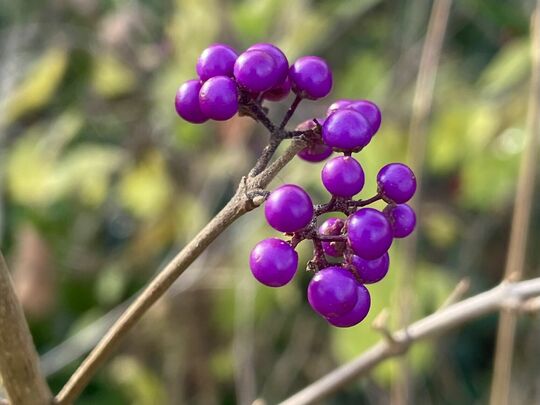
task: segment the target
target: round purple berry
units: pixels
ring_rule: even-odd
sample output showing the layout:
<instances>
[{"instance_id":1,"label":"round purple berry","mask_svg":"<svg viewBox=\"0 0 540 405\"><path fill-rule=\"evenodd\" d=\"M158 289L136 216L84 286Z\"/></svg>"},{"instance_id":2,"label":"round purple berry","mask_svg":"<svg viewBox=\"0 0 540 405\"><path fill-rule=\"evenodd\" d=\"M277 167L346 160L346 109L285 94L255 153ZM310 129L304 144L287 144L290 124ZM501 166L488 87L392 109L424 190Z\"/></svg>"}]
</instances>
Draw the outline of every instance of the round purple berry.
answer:
<instances>
[{"instance_id":1,"label":"round purple berry","mask_svg":"<svg viewBox=\"0 0 540 405\"><path fill-rule=\"evenodd\" d=\"M387 274L389 267L389 256L387 252L377 259L369 260L364 259L356 255L352 255L351 260L351 264L358 277L362 283L367 284L375 283L383 279Z\"/></svg>"},{"instance_id":2,"label":"round purple berry","mask_svg":"<svg viewBox=\"0 0 540 405\"><path fill-rule=\"evenodd\" d=\"M358 150L364 147L370 142L372 133L371 127L363 115L354 110L344 109L335 112L326 119L322 129L322 136L325 143L332 147L347 151L352 150Z\"/></svg>"},{"instance_id":3,"label":"round purple berry","mask_svg":"<svg viewBox=\"0 0 540 405\"><path fill-rule=\"evenodd\" d=\"M199 94L201 87L201 83L197 80L189 80L180 86L175 97L175 107L178 114L181 117L185 120L192 123L202 123L208 120L208 118L201 110L199 103Z\"/></svg>"},{"instance_id":4,"label":"round purple berry","mask_svg":"<svg viewBox=\"0 0 540 405\"><path fill-rule=\"evenodd\" d=\"M234 64L237 58L237 54L235 50L228 45L220 44L214 44L204 50L197 61L196 70L201 80L204 81L216 76L232 76Z\"/></svg>"},{"instance_id":5,"label":"round purple berry","mask_svg":"<svg viewBox=\"0 0 540 405\"><path fill-rule=\"evenodd\" d=\"M252 92L262 92L270 89L279 83L279 74L276 63L270 54L261 50L251 50L243 53L237 58L234 67L234 74L240 86Z\"/></svg>"},{"instance_id":6,"label":"round purple berry","mask_svg":"<svg viewBox=\"0 0 540 405\"><path fill-rule=\"evenodd\" d=\"M376 133L380 127L382 118L380 110L376 104L368 100L359 100L350 103L346 108L352 109L362 114L369 124L372 130L372 136Z\"/></svg>"},{"instance_id":7,"label":"round purple berry","mask_svg":"<svg viewBox=\"0 0 540 405\"><path fill-rule=\"evenodd\" d=\"M315 163L316 162L320 162L328 158L333 152L332 148L328 146L321 142L322 143L314 143L298 152L298 156L302 159L306 161Z\"/></svg>"},{"instance_id":8,"label":"round purple berry","mask_svg":"<svg viewBox=\"0 0 540 405\"><path fill-rule=\"evenodd\" d=\"M388 251L393 241L393 234L391 226L386 216L377 210L370 208L364 208L359 210L348 218L347 225L348 240L355 254L365 259L372 260L378 258Z\"/></svg>"},{"instance_id":9,"label":"round purple berry","mask_svg":"<svg viewBox=\"0 0 540 405\"><path fill-rule=\"evenodd\" d=\"M324 97L329 94L332 87L332 74L330 69L326 62L321 58L314 56L306 56L298 59L291 67L289 71L289 76L292 82L292 87L296 94L304 98L315 100Z\"/></svg>"},{"instance_id":10,"label":"round purple berry","mask_svg":"<svg viewBox=\"0 0 540 405\"><path fill-rule=\"evenodd\" d=\"M358 161L350 156L339 156L328 161L323 168L321 175L322 181L326 189L333 195L341 197L351 197L359 193L363 188L365 179L363 170Z\"/></svg>"},{"instance_id":11,"label":"round purple berry","mask_svg":"<svg viewBox=\"0 0 540 405\"><path fill-rule=\"evenodd\" d=\"M291 281L295 274L298 266L298 254L289 244L282 240L277 238L269 238L259 242L253 249L250 255L249 263L252 273L257 280L263 284L272 287L280 287Z\"/></svg>"},{"instance_id":12,"label":"round purple berry","mask_svg":"<svg viewBox=\"0 0 540 405\"><path fill-rule=\"evenodd\" d=\"M333 103L328 107L327 112L327 117L329 116L336 111L345 108L353 102L353 100L345 99L341 99L343 100L338 100Z\"/></svg>"},{"instance_id":13,"label":"round purple berry","mask_svg":"<svg viewBox=\"0 0 540 405\"><path fill-rule=\"evenodd\" d=\"M365 286L361 285L357 285L357 300L355 305L353 309L343 315L334 317L326 317L327 321L332 325L338 327L351 327L356 325L362 321L366 317L369 312L371 304L371 300L369 292Z\"/></svg>"},{"instance_id":14,"label":"round purple berry","mask_svg":"<svg viewBox=\"0 0 540 405\"><path fill-rule=\"evenodd\" d=\"M209 79L202 85L199 95L199 102L202 112L207 116L215 120L222 121L227 120L234 116L238 111L238 91L236 85L233 80L225 76L217 76Z\"/></svg>"},{"instance_id":15,"label":"round purple berry","mask_svg":"<svg viewBox=\"0 0 540 405\"><path fill-rule=\"evenodd\" d=\"M400 163L392 163L382 167L377 176L377 182L379 190L385 199L392 201L399 204L404 203L411 199L416 190L416 179L414 174L408 166Z\"/></svg>"},{"instance_id":16,"label":"round purple berry","mask_svg":"<svg viewBox=\"0 0 540 405\"><path fill-rule=\"evenodd\" d=\"M392 227L393 233L394 238L402 238L406 237L414 231L416 224L416 215L413 209L409 205L405 204L399 204L395 205L389 205L382 211L387 217Z\"/></svg>"},{"instance_id":17,"label":"round purple berry","mask_svg":"<svg viewBox=\"0 0 540 405\"><path fill-rule=\"evenodd\" d=\"M279 48L272 44L268 43L259 43L253 45L247 49L247 51L256 50L264 51L270 55L274 60L276 64L276 68L278 75L278 82L280 83L284 82L288 75L289 67L288 61L285 55Z\"/></svg>"},{"instance_id":18,"label":"round purple berry","mask_svg":"<svg viewBox=\"0 0 540 405\"><path fill-rule=\"evenodd\" d=\"M286 77L284 81L280 84L271 88L271 89L263 93L263 97L264 99L277 102L287 97L290 92L291 88L290 80Z\"/></svg>"},{"instance_id":19,"label":"round purple berry","mask_svg":"<svg viewBox=\"0 0 540 405\"><path fill-rule=\"evenodd\" d=\"M303 189L298 186L290 184L285 184L272 191L265 204L265 214L267 221L271 227L281 232L294 232L303 228L309 224L313 216L313 204L310 197Z\"/></svg>"},{"instance_id":20,"label":"round purple berry","mask_svg":"<svg viewBox=\"0 0 540 405\"><path fill-rule=\"evenodd\" d=\"M335 236L340 235L345 223L342 219L338 218L332 217L323 222L323 224L319 227L318 231L321 235L330 236ZM341 257L345 248L345 242L339 241L323 241L322 244L324 252L330 256L337 257Z\"/></svg>"},{"instance_id":21,"label":"round purple berry","mask_svg":"<svg viewBox=\"0 0 540 405\"><path fill-rule=\"evenodd\" d=\"M312 308L324 317L337 317L345 314L353 309L358 298L357 291L357 283L351 273L340 267L335 266L322 269L316 273L310 282L308 288L308 300Z\"/></svg>"}]
</instances>

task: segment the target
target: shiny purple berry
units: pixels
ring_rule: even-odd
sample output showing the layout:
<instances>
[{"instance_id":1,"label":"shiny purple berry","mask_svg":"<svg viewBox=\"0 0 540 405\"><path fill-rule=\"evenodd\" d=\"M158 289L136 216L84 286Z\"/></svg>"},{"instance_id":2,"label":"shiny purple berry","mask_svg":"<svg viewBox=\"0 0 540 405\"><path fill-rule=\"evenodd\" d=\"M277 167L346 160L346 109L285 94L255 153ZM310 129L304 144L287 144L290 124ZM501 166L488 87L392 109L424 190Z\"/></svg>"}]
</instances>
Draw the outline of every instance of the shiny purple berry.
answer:
<instances>
[{"instance_id":1,"label":"shiny purple berry","mask_svg":"<svg viewBox=\"0 0 540 405\"><path fill-rule=\"evenodd\" d=\"M322 143L314 143L298 152L298 156L302 159L306 161L315 163L320 162L328 158L333 152L332 148Z\"/></svg>"},{"instance_id":2,"label":"shiny purple berry","mask_svg":"<svg viewBox=\"0 0 540 405\"><path fill-rule=\"evenodd\" d=\"M286 77L284 81L280 84L263 93L263 98L267 100L276 102L281 100L287 97L290 92L291 88L290 80Z\"/></svg>"},{"instance_id":3,"label":"shiny purple berry","mask_svg":"<svg viewBox=\"0 0 540 405\"><path fill-rule=\"evenodd\" d=\"M310 282L308 288L308 300L312 308L317 312L324 317L337 317L345 314L353 309L358 299L357 288L358 285L351 273L339 266L325 268L316 273Z\"/></svg>"},{"instance_id":4,"label":"shiny purple berry","mask_svg":"<svg viewBox=\"0 0 540 405\"><path fill-rule=\"evenodd\" d=\"M388 272L390 259L387 252L377 259L369 260L364 259L356 255L352 255L350 263L354 271L363 284L370 284L375 283L383 279Z\"/></svg>"},{"instance_id":5,"label":"shiny purple berry","mask_svg":"<svg viewBox=\"0 0 540 405\"><path fill-rule=\"evenodd\" d=\"M377 210L370 208L364 208L359 210L348 218L347 227L348 240L355 254L365 259L372 260L378 258L388 251L393 241L393 234L391 226L386 216Z\"/></svg>"},{"instance_id":6,"label":"shiny purple berry","mask_svg":"<svg viewBox=\"0 0 540 405\"><path fill-rule=\"evenodd\" d=\"M175 107L178 114L181 117L185 120L192 123L202 123L208 120L208 118L201 110L199 103L199 94L201 87L201 83L197 80L189 80L180 86L175 97Z\"/></svg>"},{"instance_id":7,"label":"shiny purple berry","mask_svg":"<svg viewBox=\"0 0 540 405\"><path fill-rule=\"evenodd\" d=\"M262 92L270 89L279 83L279 74L276 63L271 55L265 51L257 50L252 50L242 53L237 59L234 66L234 75L239 85L251 92Z\"/></svg>"},{"instance_id":8,"label":"shiny purple berry","mask_svg":"<svg viewBox=\"0 0 540 405\"><path fill-rule=\"evenodd\" d=\"M405 204L399 204L395 205L389 205L382 211L387 217L392 227L393 233L394 238L402 238L406 237L414 231L416 224L416 215L413 209L409 205Z\"/></svg>"},{"instance_id":9,"label":"shiny purple berry","mask_svg":"<svg viewBox=\"0 0 540 405\"><path fill-rule=\"evenodd\" d=\"M265 214L267 221L271 227L281 232L294 232L303 228L309 224L313 216L313 204L308 194L301 188L295 185L289 184L285 184L272 191L265 204Z\"/></svg>"},{"instance_id":10,"label":"shiny purple berry","mask_svg":"<svg viewBox=\"0 0 540 405\"><path fill-rule=\"evenodd\" d=\"M334 102L328 107L327 112L327 117L329 116L336 111L340 109L344 109L345 108L353 102L353 100L345 99L341 99L343 100L338 100Z\"/></svg>"},{"instance_id":11,"label":"shiny purple berry","mask_svg":"<svg viewBox=\"0 0 540 405\"><path fill-rule=\"evenodd\" d=\"M215 120L222 121L227 120L234 116L238 111L238 91L235 82L231 79L225 76L217 76L209 79L202 85L199 95L199 102L202 112L207 116Z\"/></svg>"},{"instance_id":12,"label":"shiny purple berry","mask_svg":"<svg viewBox=\"0 0 540 405\"><path fill-rule=\"evenodd\" d=\"M363 188L365 179L363 170L358 161L350 156L340 156L329 160L322 169L321 176L323 184L328 191L333 195L340 197L351 197L359 193Z\"/></svg>"},{"instance_id":13,"label":"shiny purple berry","mask_svg":"<svg viewBox=\"0 0 540 405\"><path fill-rule=\"evenodd\" d=\"M368 100L359 100L350 103L346 108L352 109L361 113L368 122L372 130L372 136L377 132L380 127L382 118L380 110L376 104Z\"/></svg>"},{"instance_id":14,"label":"shiny purple berry","mask_svg":"<svg viewBox=\"0 0 540 405\"><path fill-rule=\"evenodd\" d=\"M392 201L399 204L404 203L411 199L416 190L416 179L414 174L408 166L400 163L392 163L382 167L377 176L377 182L379 190L385 199Z\"/></svg>"},{"instance_id":15,"label":"shiny purple berry","mask_svg":"<svg viewBox=\"0 0 540 405\"><path fill-rule=\"evenodd\" d=\"M371 306L371 298L369 292L365 286L359 284L357 287L357 300L355 305L353 309L343 315L334 317L326 317L327 321L333 326L345 328L354 326L361 322L368 314Z\"/></svg>"},{"instance_id":16,"label":"shiny purple berry","mask_svg":"<svg viewBox=\"0 0 540 405\"><path fill-rule=\"evenodd\" d=\"M280 287L291 281L295 274L298 266L298 254L289 244L282 240L277 238L269 238L259 242L253 249L250 255L249 263L252 273L257 280L263 284L272 287Z\"/></svg>"},{"instance_id":17,"label":"shiny purple berry","mask_svg":"<svg viewBox=\"0 0 540 405\"><path fill-rule=\"evenodd\" d=\"M322 129L322 136L325 144L343 150L358 150L366 146L371 141L372 131L370 125L363 115L354 110L344 109L335 112L326 119Z\"/></svg>"},{"instance_id":18,"label":"shiny purple berry","mask_svg":"<svg viewBox=\"0 0 540 405\"><path fill-rule=\"evenodd\" d=\"M343 219L332 217L323 222L323 224L319 227L318 232L322 235L331 236L335 236L340 235L345 223ZM338 257L342 256L343 252L345 248L345 242L339 241L323 241L322 244L324 252L329 256Z\"/></svg>"},{"instance_id":19,"label":"shiny purple berry","mask_svg":"<svg viewBox=\"0 0 540 405\"><path fill-rule=\"evenodd\" d=\"M306 56L298 59L291 67L289 71L289 76L292 83L292 87L296 94L304 98L315 100L327 96L331 90L332 86L332 74L330 69L326 62L321 58L314 56Z\"/></svg>"},{"instance_id":20,"label":"shiny purple berry","mask_svg":"<svg viewBox=\"0 0 540 405\"><path fill-rule=\"evenodd\" d=\"M232 77L234 64L237 58L237 54L235 50L228 45L220 44L214 44L204 50L197 61L196 70L201 80L204 81L216 76L225 76Z\"/></svg>"},{"instance_id":21,"label":"shiny purple berry","mask_svg":"<svg viewBox=\"0 0 540 405\"><path fill-rule=\"evenodd\" d=\"M288 61L285 55L279 48L272 44L268 43L259 43L253 45L247 49L247 51L256 50L264 51L272 56L276 64L276 68L278 80L278 83L283 83L288 76L289 66Z\"/></svg>"}]
</instances>

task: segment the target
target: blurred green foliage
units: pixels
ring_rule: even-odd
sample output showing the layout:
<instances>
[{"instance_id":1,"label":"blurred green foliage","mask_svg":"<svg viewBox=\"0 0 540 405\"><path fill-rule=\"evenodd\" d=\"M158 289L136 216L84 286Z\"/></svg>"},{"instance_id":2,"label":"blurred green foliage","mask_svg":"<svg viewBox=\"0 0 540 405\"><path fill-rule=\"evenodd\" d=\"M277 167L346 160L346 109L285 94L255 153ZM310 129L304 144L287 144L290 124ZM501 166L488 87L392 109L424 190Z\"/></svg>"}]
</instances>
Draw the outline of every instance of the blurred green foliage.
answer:
<instances>
[{"instance_id":1,"label":"blurred green foliage","mask_svg":"<svg viewBox=\"0 0 540 405\"><path fill-rule=\"evenodd\" d=\"M375 175L382 164L406 158L412 94L431 2L426 0L398 1L366 0L219 0L129 1L66 0L50 2L8 2L0 8L0 243L8 259L40 353L47 353L71 336L82 353L103 333L100 317L127 300L224 205L266 141L263 129L243 118L197 126L180 121L171 105L177 85L194 76L195 59L210 42L227 42L241 50L256 41L271 41L282 47L291 60L306 53L327 57L335 73L335 88L329 100L303 103L295 122L323 115L330 101L340 97L373 99L383 107L383 128L359 158L368 178L363 197L375 193ZM381 337L368 325L383 308L389 308L392 325L397 325L403 253L398 242L393 249L390 275L372 288L373 308L366 322L350 330L331 329L309 309L304 294L310 276L301 270L293 284L278 290L261 287L250 276L246 259L252 246L261 238L277 234L267 226L259 210L241 219L203 255L130 335L118 354L97 376L78 404L218 404L247 403L260 394L272 404L362 352ZM437 309L461 277L470 276L474 292L494 284L500 278L519 157L523 147L529 71L528 19L533 2L525 0L456 0L453 6L430 118L415 281L413 317L421 317ZM451 334L446 340L418 345L410 353L416 403L485 403L490 372L494 322L490 319ZM397 370L391 361L380 366L368 379L353 384L328 403L385 403ZM317 202L328 198L319 181L320 166L294 160L273 183L294 182L306 188ZM64 346L43 360L53 389L58 390L79 363ZM536 349L524 330L519 338L530 355L517 358L524 385L532 379ZM523 404L538 401L539 392L531 388L524 393ZM303 263L309 261L310 249L305 242L299 247ZM271 105L271 117L279 117L287 106ZM531 252L531 263L538 259L538 252ZM90 329L94 337L79 334ZM532 247L540 236L533 233Z\"/></svg>"}]
</instances>

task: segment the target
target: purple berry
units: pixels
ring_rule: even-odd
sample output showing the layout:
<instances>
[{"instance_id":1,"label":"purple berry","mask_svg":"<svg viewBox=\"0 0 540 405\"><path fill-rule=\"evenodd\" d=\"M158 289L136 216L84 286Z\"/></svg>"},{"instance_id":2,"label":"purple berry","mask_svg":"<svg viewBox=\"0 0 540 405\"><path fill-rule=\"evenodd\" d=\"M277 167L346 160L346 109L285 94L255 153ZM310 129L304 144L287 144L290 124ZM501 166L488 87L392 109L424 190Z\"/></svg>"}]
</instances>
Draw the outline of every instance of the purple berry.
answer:
<instances>
[{"instance_id":1,"label":"purple berry","mask_svg":"<svg viewBox=\"0 0 540 405\"><path fill-rule=\"evenodd\" d=\"M322 269L316 273L310 282L308 288L308 300L312 308L324 317L337 317L345 314L353 309L358 298L357 291L357 283L351 273L340 267L335 266Z\"/></svg>"},{"instance_id":2,"label":"purple berry","mask_svg":"<svg viewBox=\"0 0 540 405\"><path fill-rule=\"evenodd\" d=\"M252 92L262 92L270 89L279 83L279 74L276 63L270 54L261 50L250 50L241 54L236 61L234 67L234 74L240 86Z\"/></svg>"},{"instance_id":3,"label":"purple berry","mask_svg":"<svg viewBox=\"0 0 540 405\"><path fill-rule=\"evenodd\" d=\"M238 111L238 91L236 85L233 80L225 76L218 76L208 79L202 86L199 95L199 102L202 112L207 116L215 120L223 121L232 118Z\"/></svg>"},{"instance_id":4,"label":"purple berry","mask_svg":"<svg viewBox=\"0 0 540 405\"><path fill-rule=\"evenodd\" d=\"M383 279L387 273L389 268L389 256L387 252L377 259L369 260L364 259L356 255L352 255L351 260L351 264L361 282L365 284L370 284L375 283Z\"/></svg>"},{"instance_id":5,"label":"purple berry","mask_svg":"<svg viewBox=\"0 0 540 405\"><path fill-rule=\"evenodd\" d=\"M319 227L318 232L322 235L331 236L335 236L340 235L345 223L342 219L333 217L328 219ZM345 242L337 241L327 242L329 241L323 241L322 244L324 252L330 256L337 257L341 257L345 248Z\"/></svg>"},{"instance_id":6,"label":"purple berry","mask_svg":"<svg viewBox=\"0 0 540 405\"><path fill-rule=\"evenodd\" d=\"M256 50L264 51L270 55L274 60L276 64L276 68L278 75L278 82L280 83L284 82L288 75L289 67L288 61L285 55L279 48L272 44L268 43L259 43L253 45L247 49L247 51Z\"/></svg>"},{"instance_id":7,"label":"purple berry","mask_svg":"<svg viewBox=\"0 0 540 405\"><path fill-rule=\"evenodd\" d=\"M315 143L305 148L298 152L298 156L302 159L309 162L320 162L328 158L333 152L332 148L322 143Z\"/></svg>"},{"instance_id":8,"label":"purple berry","mask_svg":"<svg viewBox=\"0 0 540 405\"><path fill-rule=\"evenodd\" d=\"M274 101L279 101L287 97L290 92L291 88L290 80L286 77L284 81L280 84L263 93L263 98L267 100Z\"/></svg>"},{"instance_id":9,"label":"purple berry","mask_svg":"<svg viewBox=\"0 0 540 405\"><path fill-rule=\"evenodd\" d=\"M301 188L295 185L289 184L281 186L273 191L268 198L265 204L265 216L270 226L279 231L284 232L294 232L303 228L309 224L313 216L314 211L311 199L307 193Z\"/></svg>"},{"instance_id":10,"label":"purple berry","mask_svg":"<svg viewBox=\"0 0 540 405\"><path fill-rule=\"evenodd\" d=\"M280 287L291 281L295 274L298 266L298 254L289 244L282 240L277 238L269 238L259 242L251 252L249 262L251 270L255 278L263 284L272 287Z\"/></svg>"},{"instance_id":11,"label":"purple berry","mask_svg":"<svg viewBox=\"0 0 540 405\"><path fill-rule=\"evenodd\" d=\"M327 112L327 116L328 118L331 114L340 109L344 109L345 108L353 102L353 100L345 99L341 99L343 100L338 100L333 103L328 107Z\"/></svg>"},{"instance_id":12,"label":"purple berry","mask_svg":"<svg viewBox=\"0 0 540 405\"><path fill-rule=\"evenodd\" d=\"M205 49L200 56L196 66L196 70L201 80L204 81L216 76L226 76L231 77L233 74L233 70L234 64L237 58L237 54L235 50L228 45L220 44L214 44Z\"/></svg>"},{"instance_id":13,"label":"purple berry","mask_svg":"<svg viewBox=\"0 0 540 405\"><path fill-rule=\"evenodd\" d=\"M326 62L321 58L314 56L305 56L298 59L291 67L289 71L289 76L291 80L293 89L295 93L304 98L315 100L324 97L329 94L332 87L332 73Z\"/></svg>"},{"instance_id":14,"label":"purple berry","mask_svg":"<svg viewBox=\"0 0 540 405\"><path fill-rule=\"evenodd\" d=\"M359 193L363 188L365 179L363 170L360 164L353 158L349 156L339 156L328 161L323 168L321 175L322 181L326 189L333 195L341 197L351 197Z\"/></svg>"},{"instance_id":15,"label":"purple berry","mask_svg":"<svg viewBox=\"0 0 540 405\"><path fill-rule=\"evenodd\" d=\"M365 259L372 260L378 258L388 251L393 241L393 234L391 226L387 218L380 212L371 208L364 208L359 210L348 218L347 225L348 240L355 254Z\"/></svg>"},{"instance_id":16,"label":"purple berry","mask_svg":"<svg viewBox=\"0 0 540 405\"><path fill-rule=\"evenodd\" d=\"M366 317L369 312L371 304L371 300L369 292L365 286L361 285L357 285L357 300L355 305L352 310L348 312L343 315L335 317L326 317L327 321L334 326L341 327L351 327L358 324Z\"/></svg>"},{"instance_id":17,"label":"purple berry","mask_svg":"<svg viewBox=\"0 0 540 405\"><path fill-rule=\"evenodd\" d=\"M371 128L368 122L361 114L356 111L348 109L343 109L335 112L326 119L322 129L322 136L325 143L329 146L343 150L358 150L364 147L370 142L372 134Z\"/></svg>"},{"instance_id":18,"label":"purple berry","mask_svg":"<svg viewBox=\"0 0 540 405\"><path fill-rule=\"evenodd\" d=\"M350 103L346 108L352 109L362 114L369 124L372 130L372 136L376 133L380 127L382 118L381 113L377 105L372 102L368 100L359 100Z\"/></svg>"},{"instance_id":19,"label":"purple berry","mask_svg":"<svg viewBox=\"0 0 540 405\"><path fill-rule=\"evenodd\" d=\"M416 179L414 174L408 166L400 163L392 163L382 167L377 176L377 181L378 187L384 198L399 204L404 203L411 199L416 190Z\"/></svg>"},{"instance_id":20,"label":"purple berry","mask_svg":"<svg viewBox=\"0 0 540 405\"><path fill-rule=\"evenodd\" d=\"M393 230L393 236L396 238L403 238L407 236L412 233L415 228L416 224L416 215L413 209L409 205L405 204L399 204L395 205L389 205L382 211L388 218Z\"/></svg>"},{"instance_id":21,"label":"purple berry","mask_svg":"<svg viewBox=\"0 0 540 405\"><path fill-rule=\"evenodd\" d=\"M201 83L197 80L189 80L180 86L175 97L175 107L178 114L181 117L185 120L192 123L202 123L208 120L208 118L201 110L199 103L199 94L201 87Z\"/></svg>"}]
</instances>

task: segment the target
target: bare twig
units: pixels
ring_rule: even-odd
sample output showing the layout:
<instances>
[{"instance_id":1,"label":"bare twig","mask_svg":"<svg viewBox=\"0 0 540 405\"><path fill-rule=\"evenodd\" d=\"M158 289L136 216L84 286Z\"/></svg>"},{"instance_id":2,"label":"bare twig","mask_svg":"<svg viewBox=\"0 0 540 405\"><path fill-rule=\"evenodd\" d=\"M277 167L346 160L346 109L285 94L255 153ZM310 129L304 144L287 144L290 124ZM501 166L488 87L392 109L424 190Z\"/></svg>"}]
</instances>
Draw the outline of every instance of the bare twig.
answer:
<instances>
[{"instance_id":1,"label":"bare twig","mask_svg":"<svg viewBox=\"0 0 540 405\"><path fill-rule=\"evenodd\" d=\"M186 269L208 246L219 235L241 216L257 207L250 198L250 194L266 187L286 164L292 160L298 151L307 145L302 139L293 139L290 146L280 157L270 164L257 176L242 179L234 196L226 205L178 254L149 284L105 335L72 376L56 397L58 404L70 404L83 390L97 370L111 354L116 345L139 320L144 314L167 290L173 283Z\"/></svg>"},{"instance_id":2,"label":"bare twig","mask_svg":"<svg viewBox=\"0 0 540 405\"><path fill-rule=\"evenodd\" d=\"M21 306L14 291L10 274L0 251L0 373L9 402L14 405L22 404L27 405L47 405L52 403L52 395L48 386L39 369L39 359Z\"/></svg>"},{"instance_id":3,"label":"bare twig","mask_svg":"<svg viewBox=\"0 0 540 405\"><path fill-rule=\"evenodd\" d=\"M443 303L439 309L439 311L457 302L462 299L462 298L470 288L470 278L464 278L458 282L454 289Z\"/></svg>"},{"instance_id":4,"label":"bare twig","mask_svg":"<svg viewBox=\"0 0 540 405\"><path fill-rule=\"evenodd\" d=\"M415 198L410 203L414 210L420 215L420 202L422 198L422 181L427 139L428 122L433 102L434 91L439 62L451 8L452 0L435 0L432 7L427 30L422 50L412 107L411 118L409 130L408 161L416 175L417 181L417 189ZM416 261L418 230L403 243L404 261L404 267L400 277L398 301L400 309L400 323L402 327L410 322L412 294L414 281L414 270ZM394 405L405 404L409 402L409 370L405 359L401 359L399 366L399 374L392 388L392 401Z\"/></svg>"},{"instance_id":5,"label":"bare twig","mask_svg":"<svg viewBox=\"0 0 540 405\"><path fill-rule=\"evenodd\" d=\"M530 90L526 133L527 139L522 157L515 199L509 246L504 276L507 280L511 276L516 279L522 278L525 261L530 216L537 166L537 157L540 140L540 0L537 0L536 9L531 19L531 38L532 74ZM498 329L494 368L491 390L490 405L503 405L508 404L510 393L513 352L517 315L516 311L501 311Z\"/></svg>"},{"instance_id":6,"label":"bare twig","mask_svg":"<svg viewBox=\"0 0 540 405\"><path fill-rule=\"evenodd\" d=\"M530 280L513 283L505 282L494 288L449 306L426 317L392 334L393 341L402 346L405 352L415 342L429 338L455 328L479 317L498 310L505 305L509 298L519 303L527 302L530 298L540 296L540 277ZM350 362L343 365L313 383L281 403L281 405L303 405L310 404L320 401L354 379L372 369L383 361L398 354L385 337L381 341Z\"/></svg>"}]
</instances>

